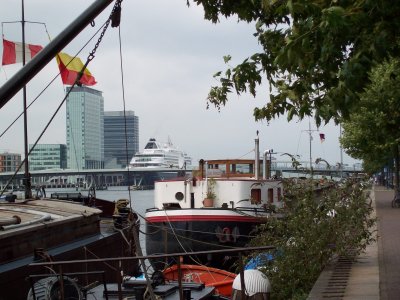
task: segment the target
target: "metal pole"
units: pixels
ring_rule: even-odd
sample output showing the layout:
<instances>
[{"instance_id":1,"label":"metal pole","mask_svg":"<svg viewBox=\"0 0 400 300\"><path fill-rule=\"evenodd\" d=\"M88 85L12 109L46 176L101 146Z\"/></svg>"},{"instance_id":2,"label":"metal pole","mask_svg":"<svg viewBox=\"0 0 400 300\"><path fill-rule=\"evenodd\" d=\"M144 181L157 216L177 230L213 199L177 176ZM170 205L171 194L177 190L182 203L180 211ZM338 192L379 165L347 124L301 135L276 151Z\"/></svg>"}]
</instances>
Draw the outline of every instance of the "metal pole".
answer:
<instances>
[{"instance_id":1,"label":"metal pole","mask_svg":"<svg viewBox=\"0 0 400 300\"><path fill-rule=\"evenodd\" d=\"M340 144L340 177L343 178L343 149L341 145L341 142ZM342 129L341 124L339 124L340 134L340 140L342 136Z\"/></svg>"},{"instance_id":2,"label":"metal pole","mask_svg":"<svg viewBox=\"0 0 400 300\"><path fill-rule=\"evenodd\" d=\"M309 155L310 165L310 169L311 179L313 179L313 175L312 160L312 137L311 124L309 119Z\"/></svg>"},{"instance_id":3,"label":"metal pole","mask_svg":"<svg viewBox=\"0 0 400 300\"><path fill-rule=\"evenodd\" d=\"M259 180L259 138L257 133L257 136L255 140L255 179L258 180Z\"/></svg>"},{"instance_id":4,"label":"metal pole","mask_svg":"<svg viewBox=\"0 0 400 300\"><path fill-rule=\"evenodd\" d=\"M56 55L59 52L75 38L86 26L92 22L94 18L100 14L113 0L97 0L89 7L76 19L68 26L30 61L0 88L0 109L28 82L50 62Z\"/></svg>"},{"instance_id":5,"label":"metal pole","mask_svg":"<svg viewBox=\"0 0 400 300\"><path fill-rule=\"evenodd\" d=\"M28 145L27 122L27 102L26 91L26 87L24 84L23 89L23 110L24 132L24 148L25 162L24 167L25 185L24 183L25 191L25 199L29 199L32 198L31 184L31 180L29 172L28 153ZM24 5L24 0L22 0L22 56L22 63L24 67L26 62L25 56L26 54L25 47L25 28Z\"/></svg>"}]
</instances>

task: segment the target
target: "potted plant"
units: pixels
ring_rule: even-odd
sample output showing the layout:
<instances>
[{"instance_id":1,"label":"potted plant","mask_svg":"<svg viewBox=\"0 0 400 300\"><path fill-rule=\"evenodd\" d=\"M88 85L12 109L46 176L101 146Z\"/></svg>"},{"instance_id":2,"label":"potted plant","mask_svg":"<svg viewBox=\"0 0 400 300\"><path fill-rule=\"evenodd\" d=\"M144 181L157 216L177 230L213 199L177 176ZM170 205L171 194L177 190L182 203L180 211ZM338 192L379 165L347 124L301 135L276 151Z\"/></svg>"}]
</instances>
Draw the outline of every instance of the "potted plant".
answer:
<instances>
[{"instance_id":1,"label":"potted plant","mask_svg":"<svg viewBox=\"0 0 400 300\"><path fill-rule=\"evenodd\" d=\"M207 191L205 199L204 198L203 203L204 207L213 207L214 205L214 201L216 198L216 194L214 190L216 182L214 178L208 178L207 181Z\"/></svg>"}]
</instances>

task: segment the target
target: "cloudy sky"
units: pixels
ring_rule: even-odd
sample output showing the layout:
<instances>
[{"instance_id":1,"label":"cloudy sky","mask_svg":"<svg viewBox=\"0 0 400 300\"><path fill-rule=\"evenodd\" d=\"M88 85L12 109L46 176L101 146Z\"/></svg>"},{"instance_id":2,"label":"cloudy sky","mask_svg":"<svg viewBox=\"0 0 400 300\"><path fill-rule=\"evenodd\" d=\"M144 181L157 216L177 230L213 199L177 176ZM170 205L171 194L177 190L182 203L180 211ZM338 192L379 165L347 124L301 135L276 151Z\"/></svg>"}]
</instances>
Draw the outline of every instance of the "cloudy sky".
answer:
<instances>
[{"instance_id":1,"label":"cloudy sky","mask_svg":"<svg viewBox=\"0 0 400 300\"><path fill-rule=\"evenodd\" d=\"M140 149L151 136L165 142L169 137L175 145L193 157L195 162L199 159L253 157L254 141L257 129L260 134L260 152L272 148L277 154L277 159L289 159L279 153L299 154L303 161L309 161L309 121L312 129L312 158L322 157L332 164L340 163L339 128L331 124L317 129L312 120L287 122L284 117L270 122L255 122L252 114L254 107L263 106L268 100L268 89L266 85L260 87L256 99L249 95L231 95L228 105L219 112L214 108L206 109L206 97L211 86L217 84L212 75L218 71L225 70L223 55L232 55L231 67L261 49L253 35L254 25L245 23L238 23L236 19L223 20L217 25L204 20L202 8L195 5L186 6L186 0L125 0L122 4L121 34L125 103L126 110L132 110L139 116L140 128ZM120 65L118 29L109 28L104 37L89 68L99 84L93 87L103 92L106 111L124 110ZM90 5L93 1L69 0L24 0L26 21L45 23L49 35L54 38ZM29 143L35 141L63 98L64 88L58 77L28 111ZM2 0L0 15L3 36L8 40L21 41L21 23L3 23L21 20L21 1ZM32 101L49 83L57 74L58 70L55 60L27 85L28 103ZM22 117L16 125L0 138L0 151L23 153ZM106 20L111 10L111 5L95 21L95 27L88 27L63 50L67 53L74 56ZM65 109L64 105L49 129L39 143L65 143ZM20 92L0 112L0 131L2 132L22 111L22 97ZM44 24L26 23L26 43L47 45L48 39ZM0 86L21 68L21 64L0 67ZM84 62L97 40L97 35L79 55ZM355 161L343 152L343 162L352 165ZM325 142L321 143L319 133L325 133Z\"/></svg>"}]
</instances>

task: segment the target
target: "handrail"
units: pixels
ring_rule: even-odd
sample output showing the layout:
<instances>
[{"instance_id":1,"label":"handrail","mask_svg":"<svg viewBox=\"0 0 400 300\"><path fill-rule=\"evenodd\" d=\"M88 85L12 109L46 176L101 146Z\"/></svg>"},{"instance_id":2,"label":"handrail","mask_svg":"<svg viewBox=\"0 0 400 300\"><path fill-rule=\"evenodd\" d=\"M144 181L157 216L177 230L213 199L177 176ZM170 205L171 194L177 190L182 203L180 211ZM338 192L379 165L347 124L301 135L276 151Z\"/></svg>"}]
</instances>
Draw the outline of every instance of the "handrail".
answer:
<instances>
[{"instance_id":1,"label":"handrail","mask_svg":"<svg viewBox=\"0 0 400 300\"><path fill-rule=\"evenodd\" d=\"M162 254L142 256L125 257L93 259L80 260L60 261L45 262L33 263L29 264L29 266L39 266L62 265L67 265L79 263L91 263L104 262L121 261L125 261L135 259L150 259L170 257L176 257L207 254L222 254L243 252L247 252L269 250L274 250L276 246L261 246L257 247L243 247L230 249L216 250L203 251L187 252L167 254Z\"/></svg>"}]
</instances>

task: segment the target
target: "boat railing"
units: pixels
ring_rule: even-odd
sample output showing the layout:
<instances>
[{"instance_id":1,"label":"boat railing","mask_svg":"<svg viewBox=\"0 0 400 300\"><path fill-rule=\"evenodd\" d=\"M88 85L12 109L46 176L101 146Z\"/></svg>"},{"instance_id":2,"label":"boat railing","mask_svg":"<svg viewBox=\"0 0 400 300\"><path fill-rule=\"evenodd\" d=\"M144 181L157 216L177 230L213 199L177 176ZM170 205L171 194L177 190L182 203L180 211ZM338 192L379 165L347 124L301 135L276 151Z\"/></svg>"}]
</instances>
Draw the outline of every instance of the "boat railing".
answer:
<instances>
[{"instance_id":1,"label":"boat railing","mask_svg":"<svg viewBox=\"0 0 400 300\"><path fill-rule=\"evenodd\" d=\"M177 262L178 274L181 274L181 258L186 256L216 254L238 254L238 262L241 286L242 299L245 299L245 290L244 273L243 254L246 253L263 252L275 250L275 246L261 246L257 247L246 247L229 249L202 251L188 252L165 254L163 254L140 256L105 258L89 259L80 260L62 261L40 262L32 263L28 266L33 267L53 268L52 269L58 268L59 274L34 275L30 275L29 279L33 290L35 284L34 279L37 278L41 278L51 276L59 276L60 286L60 292L63 293L63 280L64 276L67 276L67 273L63 273L63 266L81 264L111 263L115 262L122 266L123 261L140 260L145 260L169 258L175 258L176 262ZM118 295L122 300L122 285L123 279L120 270L116 270L120 277L117 283L120 294ZM180 299L184 299L183 294L183 286L182 275L178 279L178 284ZM91 274L100 274L104 271L92 271ZM107 288L105 278L103 276L103 284L105 287L105 292ZM83 272L81 273L71 273L76 275L78 274L83 275L89 272ZM64 294L62 294L60 299L64 299ZM106 300L108 298L107 293L105 293ZM151 286L151 281L147 284Z\"/></svg>"}]
</instances>

